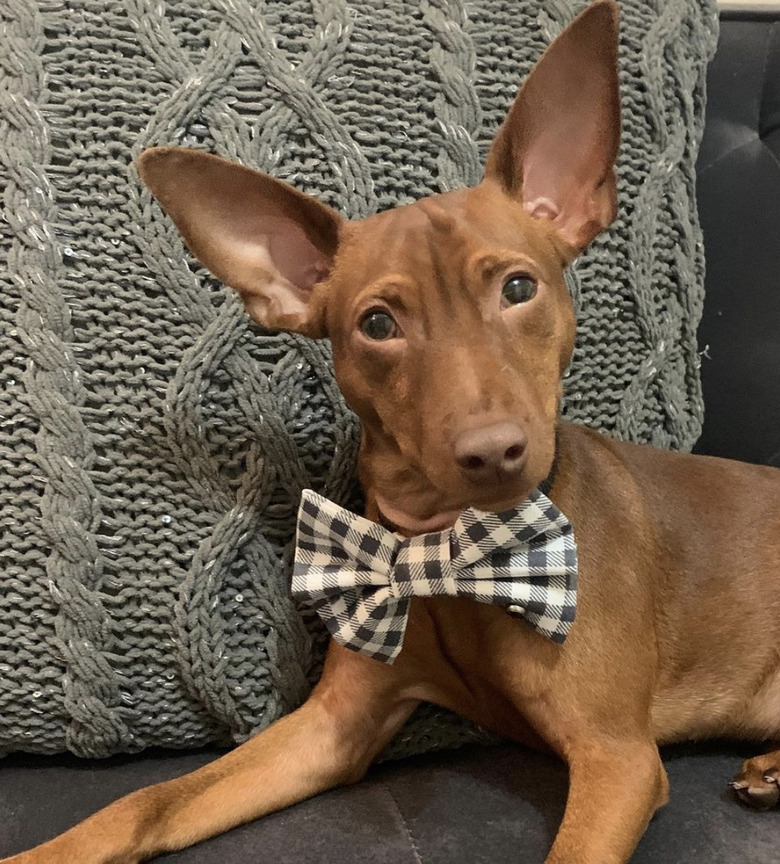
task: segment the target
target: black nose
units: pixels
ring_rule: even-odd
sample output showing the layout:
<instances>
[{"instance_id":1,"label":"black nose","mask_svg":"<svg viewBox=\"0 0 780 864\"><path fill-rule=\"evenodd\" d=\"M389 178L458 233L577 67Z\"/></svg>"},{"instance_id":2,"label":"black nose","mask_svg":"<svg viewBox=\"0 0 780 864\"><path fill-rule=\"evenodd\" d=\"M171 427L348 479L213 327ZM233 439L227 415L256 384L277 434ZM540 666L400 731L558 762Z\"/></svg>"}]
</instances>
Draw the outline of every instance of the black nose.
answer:
<instances>
[{"instance_id":1,"label":"black nose","mask_svg":"<svg viewBox=\"0 0 780 864\"><path fill-rule=\"evenodd\" d=\"M510 422L501 422L461 432L454 442L454 454L456 462L471 479L475 479L516 475L522 470L527 443L526 435L517 424Z\"/></svg>"}]
</instances>

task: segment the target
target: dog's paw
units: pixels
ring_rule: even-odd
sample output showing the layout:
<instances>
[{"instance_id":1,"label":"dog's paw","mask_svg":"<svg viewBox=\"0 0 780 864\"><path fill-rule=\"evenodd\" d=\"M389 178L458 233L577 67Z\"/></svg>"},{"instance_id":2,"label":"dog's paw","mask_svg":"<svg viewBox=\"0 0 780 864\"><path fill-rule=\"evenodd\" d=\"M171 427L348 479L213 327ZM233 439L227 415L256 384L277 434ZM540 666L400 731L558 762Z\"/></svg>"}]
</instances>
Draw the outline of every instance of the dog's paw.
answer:
<instances>
[{"instance_id":1,"label":"dog's paw","mask_svg":"<svg viewBox=\"0 0 780 864\"><path fill-rule=\"evenodd\" d=\"M750 759L744 762L741 770L732 781L731 786L740 800L752 808L759 810L768 810L777 806L780 799L780 750L768 754Z\"/></svg>"}]
</instances>

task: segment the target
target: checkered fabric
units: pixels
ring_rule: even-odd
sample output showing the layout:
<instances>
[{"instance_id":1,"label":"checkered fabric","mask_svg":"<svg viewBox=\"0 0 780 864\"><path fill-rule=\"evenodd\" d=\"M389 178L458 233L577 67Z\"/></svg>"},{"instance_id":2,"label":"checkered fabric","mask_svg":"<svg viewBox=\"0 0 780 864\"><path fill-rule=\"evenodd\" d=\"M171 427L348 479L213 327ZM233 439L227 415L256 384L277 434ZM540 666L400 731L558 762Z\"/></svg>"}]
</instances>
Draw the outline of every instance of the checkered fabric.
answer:
<instances>
[{"instance_id":1,"label":"checkered fabric","mask_svg":"<svg viewBox=\"0 0 780 864\"><path fill-rule=\"evenodd\" d=\"M539 489L517 508L496 514L470 508L462 512L452 529L406 538L351 512L312 491L304 490L298 516L296 550L292 584L292 595L314 607L335 640L349 648L390 664L402 649L410 598L440 595L468 597L479 602L498 604L556 642L564 642L574 619L576 607L577 552L571 523Z\"/></svg>"}]
</instances>

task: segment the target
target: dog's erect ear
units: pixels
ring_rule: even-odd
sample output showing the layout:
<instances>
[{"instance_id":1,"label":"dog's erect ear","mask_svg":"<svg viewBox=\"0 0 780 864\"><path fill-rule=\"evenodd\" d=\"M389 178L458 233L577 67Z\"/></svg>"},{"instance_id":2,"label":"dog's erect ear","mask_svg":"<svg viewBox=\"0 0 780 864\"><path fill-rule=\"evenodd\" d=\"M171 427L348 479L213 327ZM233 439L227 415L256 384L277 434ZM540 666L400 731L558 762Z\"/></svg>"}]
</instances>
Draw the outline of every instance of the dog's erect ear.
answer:
<instances>
[{"instance_id":1,"label":"dog's erect ear","mask_svg":"<svg viewBox=\"0 0 780 864\"><path fill-rule=\"evenodd\" d=\"M341 219L335 211L282 182L254 170L199 151L182 148L154 148L143 152L138 163L140 176L178 228L193 255L217 277L239 293L250 316L261 325L273 329L294 330L316 338L324 335L324 316L321 304L312 301L314 286L328 276L336 250Z\"/></svg>"},{"instance_id":2,"label":"dog's erect ear","mask_svg":"<svg viewBox=\"0 0 780 864\"><path fill-rule=\"evenodd\" d=\"M615 219L616 191L613 167L619 146L620 110L617 67L618 7L614 0L598 0L583 11L545 52L520 90L493 143L486 166L485 180L499 182L506 192L518 199L532 216L550 219L575 256Z\"/></svg>"}]
</instances>

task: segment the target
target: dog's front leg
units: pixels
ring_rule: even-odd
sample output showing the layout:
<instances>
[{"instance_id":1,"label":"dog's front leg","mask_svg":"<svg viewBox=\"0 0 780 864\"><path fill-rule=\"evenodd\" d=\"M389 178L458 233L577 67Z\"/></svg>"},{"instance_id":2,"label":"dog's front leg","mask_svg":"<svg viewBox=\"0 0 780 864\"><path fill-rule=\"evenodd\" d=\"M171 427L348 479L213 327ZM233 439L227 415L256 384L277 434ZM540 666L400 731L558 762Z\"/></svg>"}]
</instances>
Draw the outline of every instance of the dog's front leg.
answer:
<instances>
[{"instance_id":1,"label":"dog's front leg","mask_svg":"<svg viewBox=\"0 0 780 864\"><path fill-rule=\"evenodd\" d=\"M358 656L334 643L330 650L320 684L301 708L279 721L227 755L188 775L137 791L117 801L60 836L32 850L5 860L2 864L135 864L161 853L179 849L341 784L354 782L363 775L372 761L419 703L404 696L400 673L395 668Z\"/></svg>"},{"instance_id":2,"label":"dog's front leg","mask_svg":"<svg viewBox=\"0 0 780 864\"><path fill-rule=\"evenodd\" d=\"M666 802L668 795L668 781L655 743L651 741L604 741L573 749L568 755L570 775L570 788L564 817L546 864L627 864L654 811Z\"/></svg>"}]
</instances>

